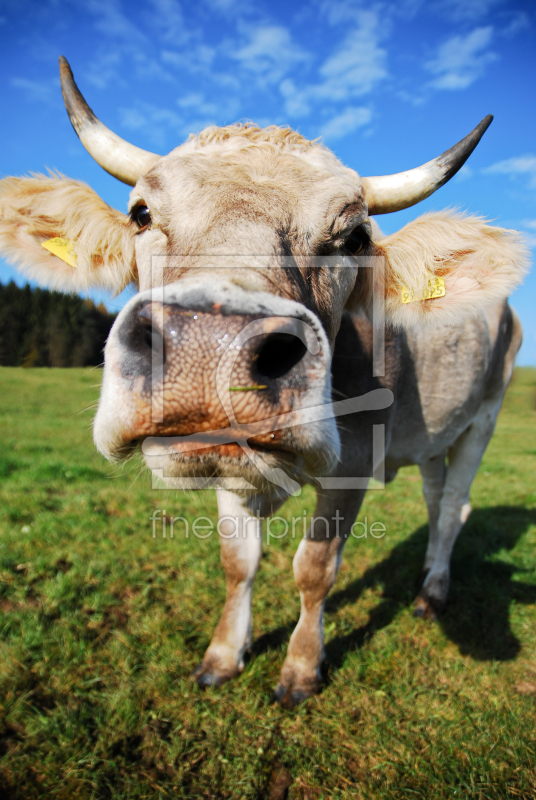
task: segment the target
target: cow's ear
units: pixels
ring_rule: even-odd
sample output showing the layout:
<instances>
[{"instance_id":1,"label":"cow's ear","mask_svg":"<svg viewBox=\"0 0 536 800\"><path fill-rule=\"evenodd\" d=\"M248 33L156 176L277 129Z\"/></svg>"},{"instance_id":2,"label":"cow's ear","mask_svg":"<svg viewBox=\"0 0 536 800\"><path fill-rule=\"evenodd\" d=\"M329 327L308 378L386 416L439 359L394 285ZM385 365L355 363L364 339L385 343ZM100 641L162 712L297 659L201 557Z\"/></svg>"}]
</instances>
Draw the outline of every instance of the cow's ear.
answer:
<instances>
[{"instance_id":1,"label":"cow's ear","mask_svg":"<svg viewBox=\"0 0 536 800\"><path fill-rule=\"evenodd\" d=\"M383 270L378 262L356 289L361 295L361 301L370 306L373 290L385 292L385 317L390 323L402 328L456 324L482 307L505 298L519 285L529 266L529 253L519 233L489 225L482 219L449 212L425 214L397 232L376 242L376 253L383 261ZM383 274L384 287L380 286Z\"/></svg>"},{"instance_id":2,"label":"cow's ear","mask_svg":"<svg viewBox=\"0 0 536 800\"><path fill-rule=\"evenodd\" d=\"M137 280L134 258L133 234L127 216L110 207L86 184L60 176L37 176L25 178L6 178L0 182L0 254L39 284L63 291L79 291L94 286L103 286L115 292L121 291L129 282ZM48 242L52 252L41 245Z\"/></svg>"}]
</instances>

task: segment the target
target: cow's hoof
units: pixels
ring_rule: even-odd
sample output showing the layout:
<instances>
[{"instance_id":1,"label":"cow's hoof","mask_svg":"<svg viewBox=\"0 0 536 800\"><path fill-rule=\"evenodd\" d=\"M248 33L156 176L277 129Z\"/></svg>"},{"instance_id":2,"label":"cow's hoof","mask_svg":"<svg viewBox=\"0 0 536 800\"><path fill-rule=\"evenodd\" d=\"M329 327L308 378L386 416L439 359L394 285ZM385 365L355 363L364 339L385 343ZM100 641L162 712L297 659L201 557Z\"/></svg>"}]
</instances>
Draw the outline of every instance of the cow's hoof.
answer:
<instances>
[{"instance_id":1,"label":"cow's hoof","mask_svg":"<svg viewBox=\"0 0 536 800\"><path fill-rule=\"evenodd\" d=\"M212 687L219 687L234 677L234 674L223 673L219 674L205 666L201 663L192 674L191 676L197 683L199 687L206 689Z\"/></svg>"},{"instance_id":2,"label":"cow's hoof","mask_svg":"<svg viewBox=\"0 0 536 800\"><path fill-rule=\"evenodd\" d=\"M311 697L321 692L323 686L318 680L309 686L298 688L292 682L288 686L279 682L272 695L272 702L278 702L283 708L292 709L296 707Z\"/></svg>"},{"instance_id":3,"label":"cow's hoof","mask_svg":"<svg viewBox=\"0 0 536 800\"><path fill-rule=\"evenodd\" d=\"M413 615L418 618L435 621L443 609L444 604L431 598L426 592L422 591L417 597L414 606Z\"/></svg>"}]
</instances>

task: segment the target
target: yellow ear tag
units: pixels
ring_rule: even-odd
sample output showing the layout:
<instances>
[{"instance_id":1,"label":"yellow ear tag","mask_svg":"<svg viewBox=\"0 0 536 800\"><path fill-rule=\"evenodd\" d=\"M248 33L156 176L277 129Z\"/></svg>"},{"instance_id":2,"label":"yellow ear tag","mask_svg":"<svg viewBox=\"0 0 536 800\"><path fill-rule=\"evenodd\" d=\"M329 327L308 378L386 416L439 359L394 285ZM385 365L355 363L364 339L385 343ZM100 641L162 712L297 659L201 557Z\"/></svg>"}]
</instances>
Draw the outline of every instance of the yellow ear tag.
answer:
<instances>
[{"instance_id":1,"label":"yellow ear tag","mask_svg":"<svg viewBox=\"0 0 536 800\"><path fill-rule=\"evenodd\" d=\"M41 243L43 247L62 260L67 263L72 267L76 267L76 257L73 251L74 243L68 240L58 237L56 237Z\"/></svg>"},{"instance_id":2,"label":"yellow ear tag","mask_svg":"<svg viewBox=\"0 0 536 800\"><path fill-rule=\"evenodd\" d=\"M402 287L402 301L404 304L438 298L446 295L445 282L443 278L435 276L430 280L424 293L420 298L414 297L406 287Z\"/></svg>"}]
</instances>

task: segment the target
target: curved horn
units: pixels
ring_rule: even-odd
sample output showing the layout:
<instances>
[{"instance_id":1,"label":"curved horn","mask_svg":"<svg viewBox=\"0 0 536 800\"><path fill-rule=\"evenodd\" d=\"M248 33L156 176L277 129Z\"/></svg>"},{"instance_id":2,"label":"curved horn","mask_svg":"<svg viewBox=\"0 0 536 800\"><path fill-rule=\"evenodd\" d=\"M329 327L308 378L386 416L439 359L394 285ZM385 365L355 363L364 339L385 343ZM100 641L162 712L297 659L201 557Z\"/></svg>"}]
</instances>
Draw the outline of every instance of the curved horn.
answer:
<instances>
[{"instance_id":1,"label":"curved horn","mask_svg":"<svg viewBox=\"0 0 536 800\"><path fill-rule=\"evenodd\" d=\"M466 161L493 120L493 115L488 115L462 140L438 157L416 168L395 174L362 178L362 187L368 203L370 215L382 214L404 209L424 200L454 176Z\"/></svg>"},{"instance_id":2,"label":"curved horn","mask_svg":"<svg viewBox=\"0 0 536 800\"><path fill-rule=\"evenodd\" d=\"M74 129L86 149L99 165L114 177L131 186L156 163L160 156L141 149L129 143L118 136L100 122L89 107L76 85L69 63L61 55L59 59L61 88L66 109Z\"/></svg>"}]
</instances>

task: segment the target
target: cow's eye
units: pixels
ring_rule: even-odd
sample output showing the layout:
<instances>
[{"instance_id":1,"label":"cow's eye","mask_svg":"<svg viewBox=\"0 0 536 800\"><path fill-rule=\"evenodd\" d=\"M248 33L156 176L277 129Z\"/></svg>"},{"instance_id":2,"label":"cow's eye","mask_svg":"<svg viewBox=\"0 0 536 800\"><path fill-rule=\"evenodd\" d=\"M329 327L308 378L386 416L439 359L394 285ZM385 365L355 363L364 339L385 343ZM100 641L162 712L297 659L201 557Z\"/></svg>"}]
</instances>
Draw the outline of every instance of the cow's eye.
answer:
<instances>
[{"instance_id":1,"label":"cow's eye","mask_svg":"<svg viewBox=\"0 0 536 800\"><path fill-rule=\"evenodd\" d=\"M132 214L133 217L140 229L144 229L151 225L151 216L148 208L144 205L138 205L134 210Z\"/></svg>"},{"instance_id":2,"label":"cow's eye","mask_svg":"<svg viewBox=\"0 0 536 800\"><path fill-rule=\"evenodd\" d=\"M345 243L348 250L352 255L356 256L362 254L366 249L370 240L368 233L362 226L357 226L348 236Z\"/></svg>"}]
</instances>

